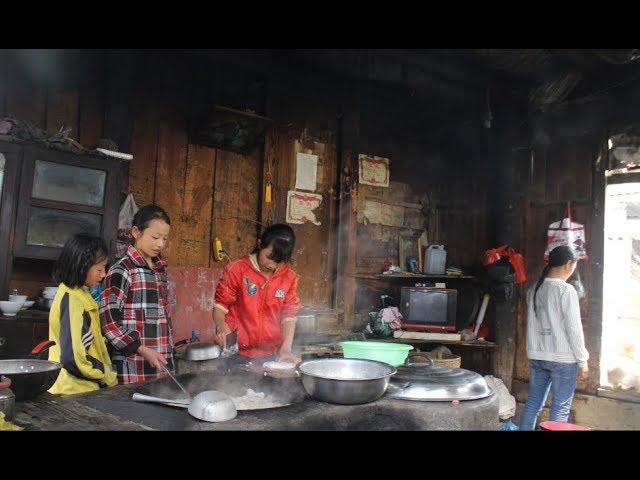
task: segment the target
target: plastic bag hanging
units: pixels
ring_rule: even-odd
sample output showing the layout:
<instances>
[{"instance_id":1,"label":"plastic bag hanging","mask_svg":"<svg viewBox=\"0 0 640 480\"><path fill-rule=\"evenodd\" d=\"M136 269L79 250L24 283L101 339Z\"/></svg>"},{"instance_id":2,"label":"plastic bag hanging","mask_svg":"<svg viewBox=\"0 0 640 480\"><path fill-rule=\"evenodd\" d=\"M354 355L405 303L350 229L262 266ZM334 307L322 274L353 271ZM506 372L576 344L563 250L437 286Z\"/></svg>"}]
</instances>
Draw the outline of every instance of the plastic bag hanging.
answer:
<instances>
[{"instance_id":1,"label":"plastic bag hanging","mask_svg":"<svg viewBox=\"0 0 640 480\"><path fill-rule=\"evenodd\" d=\"M527 279L524 256L507 245L504 245L499 247L485 251L482 261L483 265L488 266L496 262L502 258L508 258L509 262L511 265L515 274L515 283L518 284L525 283Z\"/></svg>"},{"instance_id":2,"label":"plastic bag hanging","mask_svg":"<svg viewBox=\"0 0 640 480\"><path fill-rule=\"evenodd\" d=\"M569 246L573 248L577 254L580 260L589 259L586 250L586 237L584 225L572 221L571 214L571 205L569 201L567 204L567 217L558 222L555 222L549 225L547 236L547 246L544 257L545 261L548 261L550 251L559 246Z\"/></svg>"},{"instance_id":3,"label":"plastic bag hanging","mask_svg":"<svg viewBox=\"0 0 640 480\"><path fill-rule=\"evenodd\" d=\"M118 220L118 233L116 245L116 254L118 257L125 254L129 245L131 244L133 239L131 233L131 229L134 215L136 214L139 209L136 204L132 193L129 193L120 208Z\"/></svg>"}]
</instances>

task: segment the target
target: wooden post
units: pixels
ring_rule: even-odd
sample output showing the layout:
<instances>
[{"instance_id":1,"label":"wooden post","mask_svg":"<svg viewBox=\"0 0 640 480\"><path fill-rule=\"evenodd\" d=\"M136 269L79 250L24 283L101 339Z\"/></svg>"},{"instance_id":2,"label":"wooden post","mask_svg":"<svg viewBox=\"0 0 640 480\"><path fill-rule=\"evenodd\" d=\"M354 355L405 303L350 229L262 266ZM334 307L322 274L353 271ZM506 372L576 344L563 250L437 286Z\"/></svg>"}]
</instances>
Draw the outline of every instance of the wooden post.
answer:
<instances>
[{"instance_id":1,"label":"wooden post","mask_svg":"<svg viewBox=\"0 0 640 480\"><path fill-rule=\"evenodd\" d=\"M516 147L527 140L519 136L517 131L510 127L504 127L508 128L501 143L506 151L502 152L499 168L496 173L497 177L494 202L494 214L497 218L495 239L496 245L508 244L517 249L521 248L522 241L520 224L523 214L522 189L519 184L521 176L518 167L524 163L519 161L521 156L529 154L528 150L520 150ZM499 377L505 384L507 388L511 389L513 378L516 347L516 327L517 323L516 308L516 297L510 301L504 302L493 302L494 322L494 336L497 347L493 356L493 368L494 376ZM518 124L514 121L508 125Z\"/></svg>"},{"instance_id":2,"label":"wooden post","mask_svg":"<svg viewBox=\"0 0 640 480\"><path fill-rule=\"evenodd\" d=\"M343 155L343 169L341 173L340 192L341 198L339 216L338 243L338 269L336 293L336 308L344 310L344 327L352 327L354 323L356 284L355 274L356 270L356 248L357 244L356 229L356 217L354 210L356 199L352 197L350 187L353 174L353 155L352 151L344 150Z\"/></svg>"}]
</instances>

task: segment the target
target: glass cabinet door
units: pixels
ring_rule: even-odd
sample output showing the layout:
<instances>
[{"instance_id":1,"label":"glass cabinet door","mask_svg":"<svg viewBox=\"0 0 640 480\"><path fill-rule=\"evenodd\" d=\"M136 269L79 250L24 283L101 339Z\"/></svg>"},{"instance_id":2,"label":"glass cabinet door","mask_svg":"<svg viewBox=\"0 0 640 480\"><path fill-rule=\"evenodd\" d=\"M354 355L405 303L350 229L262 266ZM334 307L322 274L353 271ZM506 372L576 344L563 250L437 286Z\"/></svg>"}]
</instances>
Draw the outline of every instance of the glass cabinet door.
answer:
<instances>
[{"instance_id":1,"label":"glass cabinet door","mask_svg":"<svg viewBox=\"0 0 640 480\"><path fill-rule=\"evenodd\" d=\"M80 233L86 233L99 236L101 232L102 216L97 214L83 212L67 211L47 208L35 207L31 207L28 221L26 241L27 245L57 248L63 247L66 241L74 235Z\"/></svg>"},{"instance_id":2,"label":"glass cabinet door","mask_svg":"<svg viewBox=\"0 0 640 480\"><path fill-rule=\"evenodd\" d=\"M110 249L115 240L119 200L119 184L122 174L122 164L117 160L91 155L81 155L33 146L24 147L14 245L14 257L48 259L56 259L67 240L77 233L84 233L103 237Z\"/></svg>"},{"instance_id":3,"label":"glass cabinet door","mask_svg":"<svg viewBox=\"0 0 640 480\"><path fill-rule=\"evenodd\" d=\"M106 182L106 171L40 160L36 160L35 165L32 194L32 198L97 207L101 207L104 203Z\"/></svg>"}]
</instances>

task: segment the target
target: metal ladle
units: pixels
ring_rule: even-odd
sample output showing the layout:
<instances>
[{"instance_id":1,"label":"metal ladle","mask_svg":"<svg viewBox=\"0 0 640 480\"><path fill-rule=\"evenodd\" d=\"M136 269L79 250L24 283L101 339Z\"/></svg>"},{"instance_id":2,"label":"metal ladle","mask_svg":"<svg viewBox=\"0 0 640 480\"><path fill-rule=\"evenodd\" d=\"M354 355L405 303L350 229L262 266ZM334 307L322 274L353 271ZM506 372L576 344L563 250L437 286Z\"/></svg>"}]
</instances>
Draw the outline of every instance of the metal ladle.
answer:
<instances>
[{"instance_id":1,"label":"metal ladle","mask_svg":"<svg viewBox=\"0 0 640 480\"><path fill-rule=\"evenodd\" d=\"M182 385L169 370L165 365L161 365L163 369L178 386L187 396L188 399L191 399L192 397L191 395Z\"/></svg>"},{"instance_id":2,"label":"metal ladle","mask_svg":"<svg viewBox=\"0 0 640 480\"><path fill-rule=\"evenodd\" d=\"M230 420L236 417L237 413L237 409L232 399L226 394L222 392L210 390L199 393L190 401L184 400L174 400L150 396L138 393L133 393L132 400L142 402L158 403L173 407L183 408L187 409L189 414L197 419L209 422L221 422Z\"/></svg>"}]
</instances>

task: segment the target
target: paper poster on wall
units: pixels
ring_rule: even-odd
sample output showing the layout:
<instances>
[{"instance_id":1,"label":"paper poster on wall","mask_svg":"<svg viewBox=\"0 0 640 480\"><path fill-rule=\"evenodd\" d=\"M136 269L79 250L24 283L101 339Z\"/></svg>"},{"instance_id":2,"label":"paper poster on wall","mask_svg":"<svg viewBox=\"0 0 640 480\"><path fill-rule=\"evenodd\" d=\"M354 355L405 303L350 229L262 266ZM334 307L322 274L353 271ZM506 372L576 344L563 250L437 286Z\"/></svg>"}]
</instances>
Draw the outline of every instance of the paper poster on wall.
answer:
<instances>
[{"instance_id":1,"label":"paper poster on wall","mask_svg":"<svg viewBox=\"0 0 640 480\"><path fill-rule=\"evenodd\" d=\"M317 169L318 155L297 152L296 173L296 181L295 188L298 190L306 190L315 191L317 183Z\"/></svg>"},{"instance_id":2,"label":"paper poster on wall","mask_svg":"<svg viewBox=\"0 0 640 480\"><path fill-rule=\"evenodd\" d=\"M303 224L309 222L319 226L321 222L317 220L314 210L318 208L322 202L322 195L311 193L292 191L288 191L287 202L286 222L294 224Z\"/></svg>"},{"instance_id":3,"label":"paper poster on wall","mask_svg":"<svg viewBox=\"0 0 640 480\"><path fill-rule=\"evenodd\" d=\"M368 223L373 224L380 224L390 226L402 227L404 224L404 208L402 207L391 205L376 201L370 200L366 200L365 202L363 215Z\"/></svg>"},{"instance_id":4,"label":"paper poster on wall","mask_svg":"<svg viewBox=\"0 0 640 480\"><path fill-rule=\"evenodd\" d=\"M359 154L359 183L364 184L381 187L389 187L389 158L380 157L362 154Z\"/></svg>"}]
</instances>

